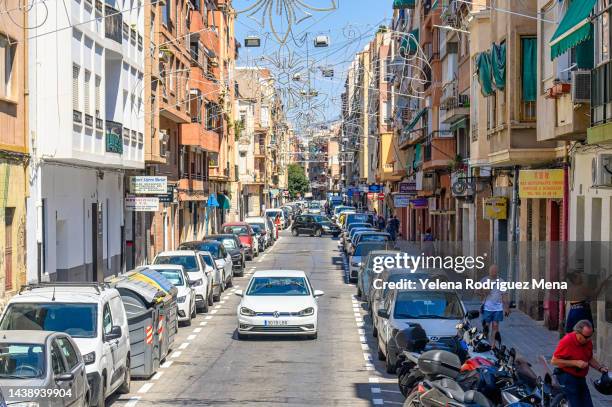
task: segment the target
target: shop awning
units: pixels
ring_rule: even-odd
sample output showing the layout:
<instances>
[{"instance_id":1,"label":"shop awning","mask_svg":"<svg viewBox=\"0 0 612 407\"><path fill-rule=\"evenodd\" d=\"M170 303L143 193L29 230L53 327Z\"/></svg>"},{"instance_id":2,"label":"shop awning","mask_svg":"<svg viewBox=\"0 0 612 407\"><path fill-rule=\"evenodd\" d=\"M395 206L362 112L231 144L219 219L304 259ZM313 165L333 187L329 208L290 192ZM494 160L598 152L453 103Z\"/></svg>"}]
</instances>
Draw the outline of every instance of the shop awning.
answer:
<instances>
[{"instance_id":1,"label":"shop awning","mask_svg":"<svg viewBox=\"0 0 612 407\"><path fill-rule=\"evenodd\" d=\"M404 129L405 132L408 133L412 131L418 122L425 113L427 110L427 108L423 108L425 109L420 110L413 118L411 121Z\"/></svg>"},{"instance_id":2,"label":"shop awning","mask_svg":"<svg viewBox=\"0 0 612 407\"><path fill-rule=\"evenodd\" d=\"M229 210L231 207L231 201L228 196L227 196L223 194L217 194L217 198L219 203L220 208L225 210Z\"/></svg>"},{"instance_id":3,"label":"shop awning","mask_svg":"<svg viewBox=\"0 0 612 407\"><path fill-rule=\"evenodd\" d=\"M393 8L396 9L410 8L414 8L416 3L416 0L394 0L393 4Z\"/></svg>"},{"instance_id":4,"label":"shop awning","mask_svg":"<svg viewBox=\"0 0 612 407\"><path fill-rule=\"evenodd\" d=\"M206 206L211 207L219 207L219 203L216 197L216 194L211 194L208 199L207 202Z\"/></svg>"},{"instance_id":5,"label":"shop awning","mask_svg":"<svg viewBox=\"0 0 612 407\"><path fill-rule=\"evenodd\" d=\"M450 125L450 131L453 132L456 130L460 129L464 128L463 129L467 128L467 119L465 118L462 119L455 122Z\"/></svg>"},{"instance_id":6,"label":"shop awning","mask_svg":"<svg viewBox=\"0 0 612 407\"><path fill-rule=\"evenodd\" d=\"M596 3L596 0L573 0L569 6L567 11L558 26L550 41L551 51L551 59L554 59L591 37L593 29L589 17Z\"/></svg>"}]
</instances>

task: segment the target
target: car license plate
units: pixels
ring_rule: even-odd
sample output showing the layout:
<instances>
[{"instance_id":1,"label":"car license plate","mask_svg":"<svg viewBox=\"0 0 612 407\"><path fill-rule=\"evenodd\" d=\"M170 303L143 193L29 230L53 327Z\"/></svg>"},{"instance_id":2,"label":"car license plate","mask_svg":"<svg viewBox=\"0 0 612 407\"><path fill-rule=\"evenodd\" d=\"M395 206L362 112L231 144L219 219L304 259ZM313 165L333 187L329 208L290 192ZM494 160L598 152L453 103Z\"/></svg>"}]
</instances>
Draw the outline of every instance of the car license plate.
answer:
<instances>
[{"instance_id":1,"label":"car license plate","mask_svg":"<svg viewBox=\"0 0 612 407\"><path fill-rule=\"evenodd\" d=\"M285 326L287 325L287 321L285 320L270 320L272 321L265 320L264 323L265 326Z\"/></svg>"}]
</instances>

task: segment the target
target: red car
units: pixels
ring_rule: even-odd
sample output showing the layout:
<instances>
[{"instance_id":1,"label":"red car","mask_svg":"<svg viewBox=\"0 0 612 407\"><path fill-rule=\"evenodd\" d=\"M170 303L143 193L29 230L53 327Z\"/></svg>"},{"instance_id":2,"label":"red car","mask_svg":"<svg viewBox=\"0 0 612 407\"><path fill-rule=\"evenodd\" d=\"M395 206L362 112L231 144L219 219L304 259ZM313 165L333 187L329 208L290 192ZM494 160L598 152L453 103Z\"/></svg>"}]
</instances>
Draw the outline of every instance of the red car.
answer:
<instances>
[{"instance_id":1,"label":"red car","mask_svg":"<svg viewBox=\"0 0 612 407\"><path fill-rule=\"evenodd\" d=\"M255 238L255 233L249 224L245 222L229 222L222 225L220 233L233 234L238 236L240 241L245 248L247 260L252 260L258 253L256 246L257 242Z\"/></svg>"}]
</instances>

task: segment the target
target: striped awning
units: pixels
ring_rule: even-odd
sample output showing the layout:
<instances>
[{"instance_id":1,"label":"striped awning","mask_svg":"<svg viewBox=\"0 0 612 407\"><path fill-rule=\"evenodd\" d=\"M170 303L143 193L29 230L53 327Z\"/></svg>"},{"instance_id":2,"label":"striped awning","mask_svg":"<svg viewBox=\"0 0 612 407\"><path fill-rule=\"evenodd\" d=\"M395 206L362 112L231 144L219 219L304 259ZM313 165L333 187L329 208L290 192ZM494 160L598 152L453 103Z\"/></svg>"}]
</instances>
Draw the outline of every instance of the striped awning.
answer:
<instances>
[{"instance_id":1,"label":"striped awning","mask_svg":"<svg viewBox=\"0 0 612 407\"><path fill-rule=\"evenodd\" d=\"M588 39L593 35L593 27L589 17L596 3L596 0L573 0L569 6L567 11L558 26L550 41L551 51L551 59L554 59Z\"/></svg>"}]
</instances>

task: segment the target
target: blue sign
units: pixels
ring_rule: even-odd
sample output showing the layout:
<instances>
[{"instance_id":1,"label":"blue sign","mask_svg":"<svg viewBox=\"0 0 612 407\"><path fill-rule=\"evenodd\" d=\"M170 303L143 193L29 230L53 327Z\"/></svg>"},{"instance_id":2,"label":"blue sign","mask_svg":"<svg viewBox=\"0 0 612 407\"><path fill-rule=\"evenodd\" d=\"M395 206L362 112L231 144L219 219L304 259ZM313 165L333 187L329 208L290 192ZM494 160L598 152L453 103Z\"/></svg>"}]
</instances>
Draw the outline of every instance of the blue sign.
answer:
<instances>
[{"instance_id":1,"label":"blue sign","mask_svg":"<svg viewBox=\"0 0 612 407\"><path fill-rule=\"evenodd\" d=\"M370 185L368 191L368 192L373 193L379 193L383 192L383 186L381 185Z\"/></svg>"}]
</instances>

